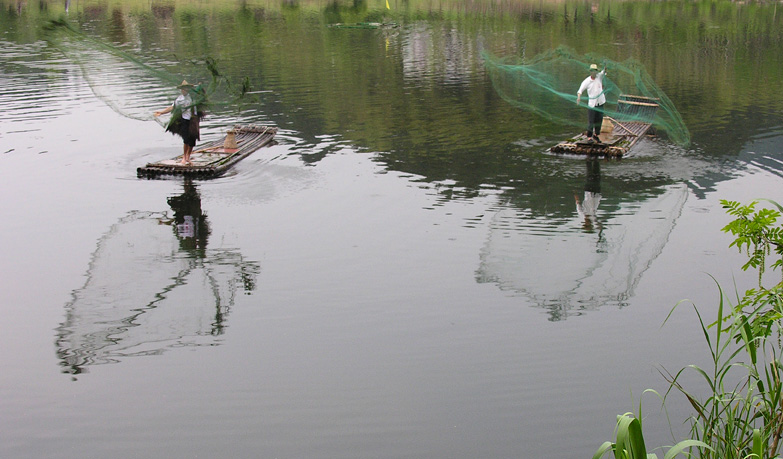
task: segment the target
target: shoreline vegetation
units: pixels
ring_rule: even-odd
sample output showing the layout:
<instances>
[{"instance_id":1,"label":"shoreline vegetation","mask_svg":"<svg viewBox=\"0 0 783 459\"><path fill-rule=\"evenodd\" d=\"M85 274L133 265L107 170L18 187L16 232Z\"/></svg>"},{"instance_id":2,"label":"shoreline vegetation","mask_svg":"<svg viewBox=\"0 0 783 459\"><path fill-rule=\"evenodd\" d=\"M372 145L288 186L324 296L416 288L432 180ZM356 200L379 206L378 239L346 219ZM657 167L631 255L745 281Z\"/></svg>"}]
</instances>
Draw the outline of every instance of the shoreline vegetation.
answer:
<instances>
[{"instance_id":1,"label":"shoreline vegetation","mask_svg":"<svg viewBox=\"0 0 783 459\"><path fill-rule=\"evenodd\" d=\"M601 28L607 31L616 31L631 27L628 31L641 39L648 39L650 34L678 35L696 39L717 40L728 46L732 45L724 40L730 36L763 37L774 40L783 40L780 28L783 23L783 15L777 12L778 2L735 2L727 0L684 4L680 2L599 1L585 2L572 0L536 1L447 0L443 1L425 0L390 0L388 10L384 0L336 1L314 0L252 0L248 1L222 0L208 2L189 0L144 1L138 0L41 0L33 4L27 1L13 0L0 0L0 4L10 12L32 16L84 15L86 19L108 15L149 13L159 18L169 18L176 14L208 14L253 13L256 19L291 19L300 14L307 21L317 20L320 15L324 23L333 23L336 15L359 21L383 18L396 21L434 20L471 20L499 22L524 20L539 27L558 25L569 27Z\"/></svg>"},{"instance_id":2,"label":"shoreline vegetation","mask_svg":"<svg viewBox=\"0 0 783 459\"><path fill-rule=\"evenodd\" d=\"M358 1L340 0L220 0L206 2L201 0L40 0L35 2L36 7L42 5L52 11L59 9L100 8L114 9L121 8L127 11L147 11L162 7L219 10L232 10L246 8L264 8L270 10L282 10L294 8L317 11L336 6L371 9L386 9L385 0L362 0ZM437 0L389 0L390 10L430 10L474 12L484 14L488 12L507 12L531 10L546 10L563 12L564 7L586 6L594 13L616 9L622 9L624 5L636 4L638 0L602 1L598 0L587 2L571 0ZM647 8L674 11L708 9L714 11L728 7L747 10L757 7L775 7L778 2L762 1L737 2L728 0L713 2L697 2L685 5L678 2L664 2L653 4ZM27 6L30 0L2 0L2 4L20 7Z\"/></svg>"},{"instance_id":3,"label":"shoreline vegetation","mask_svg":"<svg viewBox=\"0 0 783 459\"><path fill-rule=\"evenodd\" d=\"M755 270L758 274L758 286L736 294L734 304L731 298L716 281L720 295L715 322L705 322L697 307L693 305L712 360L712 367L688 366L673 374L664 369L660 372L669 383L669 388L662 398L664 407L669 396L676 393L683 395L694 409L689 421L691 438L679 442L666 451L664 459L680 456L704 459L778 459L783 437L783 342L783 281L777 279L770 287L764 273L783 269L783 224L779 224L783 206L771 200L757 200L745 205L735 201L721 200L722 207L735 219L721 230L736 237L730 245L748 256L748 261L742 266L743 270ZM658 458L647 452L643 436L641 406L638 414L628 413L618 416L614 442L604 442L592 458L599 459L612 450L616 458L629 459ZM687 372L696 372L708 389L705 393L683 385L679 378ZM681 302L670 312L669 316L681 305L686 302ZM647 390L660 396L655 390Z\"/></svg>"}]
</instances>

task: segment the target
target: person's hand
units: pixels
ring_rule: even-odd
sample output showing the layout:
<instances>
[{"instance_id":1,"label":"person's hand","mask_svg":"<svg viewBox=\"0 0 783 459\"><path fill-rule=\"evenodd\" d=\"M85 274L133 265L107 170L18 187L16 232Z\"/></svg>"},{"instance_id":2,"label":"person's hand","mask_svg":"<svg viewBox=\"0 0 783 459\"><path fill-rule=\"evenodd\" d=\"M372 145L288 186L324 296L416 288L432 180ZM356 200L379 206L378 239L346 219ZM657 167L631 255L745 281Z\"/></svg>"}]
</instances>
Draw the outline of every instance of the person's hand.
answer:
<instances>
[{"instance_id":1,"label":"person's hand","mask_svg":"<svg viewBox=\"0 0 783 459\"><path fill-rule=\"evenodd\" d=\"M576 104L579 105L580 103L581 95L578 95L576 100Z\"/></svg>"},{"instance_id":2,"label":"person's hand","mask_svg":"<svg viewBox=\"0 0 783 459\"><path fill-rule=\"evenodd\" d=\"M155 111L153 114L154 117L159 117L161 114L161 112L159 111Z\"/></svg>"}]
</instances>

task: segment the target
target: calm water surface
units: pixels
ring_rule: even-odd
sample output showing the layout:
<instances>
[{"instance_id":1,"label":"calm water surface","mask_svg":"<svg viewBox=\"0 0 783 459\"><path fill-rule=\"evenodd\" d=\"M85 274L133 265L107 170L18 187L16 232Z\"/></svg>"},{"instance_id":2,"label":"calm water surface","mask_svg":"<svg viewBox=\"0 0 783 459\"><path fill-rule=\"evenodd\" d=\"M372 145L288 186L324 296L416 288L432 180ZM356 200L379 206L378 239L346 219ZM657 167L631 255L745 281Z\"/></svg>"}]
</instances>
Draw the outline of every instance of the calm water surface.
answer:
<instances>
[{"instance_id":1,"label":"calm water surface","mask_svg":"<svg viewBox=\"0 0 783 459\"><path fill-rule=\"evenodd\" d=\"M0 326L0 457L66 457L515 458L589 457L612 433L616 415L635 409L644 388L666 389L657 368L675 369L707 359L693 313L684 307L660 328L674 303L687 297L709 315L718 295L710 274L726 286L751 287L755 279L739 270L742 256L729 249L719 199L780 198L783 170L780 73L774 58L783 52L782 20L774 5L607 2L546 5L521 3L369 4L268 3L160 4L64 3L0 1L0 156L3 319ZM497 95L482 65L481 50L504 56L535 55L563 44L615 60L638 59L674 102L691 132L692 144L677 147L664 136L645 140L623 161L596 161L549 155L545 149L575 130L510 106ZM214 108L202 127L203 140L217 137L236 122L278 126L277 144L255 152L224 177L209 181L136 179L135 167L176 154L182 147L150 117L176 97L172 80L208 81L207 57L237 86L246 76L250 93L237 100L228 86L213 95ZM650 446L674 443L657 400L645 402ZM393 20L399 27L341 30L328 24ZM584 218L577 203L596 190L601 196L596 217ZM668 406L676 436L689 412L681 399ZM65 14L77 33L43 31L43 24Z\"/></svg>"}]
</instances>

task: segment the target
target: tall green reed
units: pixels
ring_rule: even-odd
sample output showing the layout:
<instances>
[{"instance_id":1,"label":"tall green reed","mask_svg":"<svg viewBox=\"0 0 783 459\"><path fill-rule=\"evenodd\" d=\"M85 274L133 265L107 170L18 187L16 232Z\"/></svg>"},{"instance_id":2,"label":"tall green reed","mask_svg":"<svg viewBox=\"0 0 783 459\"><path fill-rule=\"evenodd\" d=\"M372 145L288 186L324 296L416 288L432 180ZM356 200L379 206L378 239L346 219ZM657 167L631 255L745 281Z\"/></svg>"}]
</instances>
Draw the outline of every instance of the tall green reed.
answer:
<instances>
[{"instance_id":1,"label":"tall green reed","mask_svg":"<svg viewBox=\"0 0 783 459\"><path fill-rule=\"evenodd\" d=\"M663 398L665 403L672 392L684 395L694 410L690 420L690 439L682 441L667 451L665 459L680 455L705 459L778 459L783 435L783 366L781 359L783 332L783 281L768 287L763 286L764 274L770 267L773 271L783 265L783 225L778 223L783 207L773 201L763 200L774 208L757 208L762 199L743 205L735 201L721 200L723 207L735 219L721 230L736 237L729 247L736 247L750 258L742 270L755 269L758 273L758 287L748 290L733 303L715 279L719 294L717 317L713 323L706 323L698 309L694 307L711 359L710 367L690 365L673 374L663 370L662 374L669 383L669 388ZM593 458L598 459L611 449L617 459L655 457L637 445L643 445L641 422L628 413L618 418L616 443L605 442ZM686 372L695 372L707 386L696 391L687 388L680 382ZM671 310L665 321L683 303L681 301Z\"/></svg>"},{"instance_id":2,"label":"tall green reed","mask_svg":"<svg viewBox=\"0 0 783 459\"><path fill-rule=\"evenodd\" d=\"M619 416L615 431L616 438L615 442L605 441L594 455L592 459L599 459L611 450L616 459L657 459L657 454L647 452L642 430L641 415L641 404L640 402L639 416L635 418L634 414L629 412ZM681 454L688 455L688 451L692 448L697 447L709 448L709 446L700 441L688 439L690 440L684 440L669 448L665 454L663 459L672 459ZM656 391L648 390L650 392Z\"/></svg>"}]
</instances>

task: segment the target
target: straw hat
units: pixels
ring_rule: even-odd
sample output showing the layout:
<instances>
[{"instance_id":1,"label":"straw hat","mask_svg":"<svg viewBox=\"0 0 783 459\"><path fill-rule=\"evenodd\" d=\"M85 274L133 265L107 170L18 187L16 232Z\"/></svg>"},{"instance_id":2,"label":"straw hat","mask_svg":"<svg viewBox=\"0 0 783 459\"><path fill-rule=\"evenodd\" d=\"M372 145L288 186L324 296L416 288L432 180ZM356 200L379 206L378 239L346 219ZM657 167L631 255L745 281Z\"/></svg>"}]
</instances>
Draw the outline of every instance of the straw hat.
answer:
<instances>
[{"instance_id":1,"label":"straw hat","mask_svg":"<svg viewBox=\"0 0 783 459\"><path fill-rule=\"evenodd\" d=\"M194 85L190 83L189 83L185 80L183 80L181 84L177 86L177 89L188 89L194 87Z\"/></svg>"}]
</instances>

